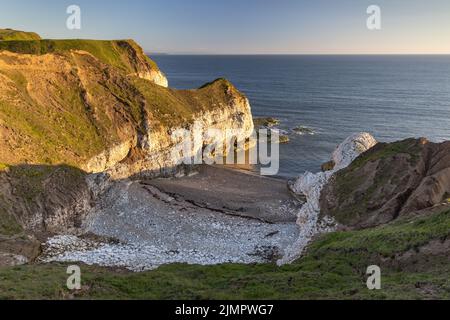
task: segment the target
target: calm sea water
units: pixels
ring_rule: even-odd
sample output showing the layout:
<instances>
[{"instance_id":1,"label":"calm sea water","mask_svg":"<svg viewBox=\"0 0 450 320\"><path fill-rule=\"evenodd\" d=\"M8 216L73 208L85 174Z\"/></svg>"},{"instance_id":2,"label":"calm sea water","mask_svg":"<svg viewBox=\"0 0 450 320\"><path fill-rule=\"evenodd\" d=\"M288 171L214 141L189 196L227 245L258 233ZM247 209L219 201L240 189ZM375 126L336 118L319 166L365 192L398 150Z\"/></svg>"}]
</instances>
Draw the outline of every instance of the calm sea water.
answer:
<instances>
[{"instance_id":1,"label":"calm sea water","mask_svg":"<svg viewBox=\"0 0 450 320\"><path fill-rule=\"evenodd\" d=\"M305 126L314 129L315 135L299 135L291 134L291 144L281 146L281 166L280 175L284 177L292 177L306 170L319 171L321 163L329 160L331 153L340 142L354 132L366 131L372 134L380 141L392 141L410 137L426 137L434 141L450 140L450 56L196 56L161 55L152 57L168 77L171 87L182 89L198 87L219 77L226 77L248 96L255 116L272 116L281 120L280 129L289 130L298 126Z\"/></svg>"}]
</instances>

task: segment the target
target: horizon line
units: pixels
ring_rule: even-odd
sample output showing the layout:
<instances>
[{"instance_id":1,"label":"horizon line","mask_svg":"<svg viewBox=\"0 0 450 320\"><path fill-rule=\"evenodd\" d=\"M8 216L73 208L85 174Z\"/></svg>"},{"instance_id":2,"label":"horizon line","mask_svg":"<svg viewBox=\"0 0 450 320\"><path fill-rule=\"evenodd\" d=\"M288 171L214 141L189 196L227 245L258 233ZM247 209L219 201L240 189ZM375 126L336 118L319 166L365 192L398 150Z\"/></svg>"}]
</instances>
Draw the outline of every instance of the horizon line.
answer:
<instances>
[{"instance_id":1,"label":"horizon line","mask_svg":"<svg viewBox=\"0 0 450 320\"><path fill-rule=\"evenodd\" d=\"M171 53L169 52L157 52L145 51L145 55L191 55L206 56L204 55L213 56L449 56L450 52L448 53L210 53L176 52Z\"/></svg>"}]
</instances>

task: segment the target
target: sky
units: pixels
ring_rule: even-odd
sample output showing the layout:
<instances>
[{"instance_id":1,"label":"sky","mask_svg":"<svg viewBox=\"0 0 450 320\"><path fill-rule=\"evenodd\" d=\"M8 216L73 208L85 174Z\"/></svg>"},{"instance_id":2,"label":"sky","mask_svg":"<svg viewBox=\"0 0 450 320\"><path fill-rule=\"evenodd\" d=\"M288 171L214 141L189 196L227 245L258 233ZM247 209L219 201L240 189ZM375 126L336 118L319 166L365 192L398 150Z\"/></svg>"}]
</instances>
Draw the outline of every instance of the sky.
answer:
<instances>
[{"instance_id":1,"label":"sky","mask_svg":"<svg viewBox=\"0 0 450 320\"><path fill-rule=\"evenodd\" d=\"M11 28L36 32L46 38L136 39L147 52L157 52L187 54L450 54L450 0L129 0L125 1L107 0L0 0L0 28ZM66 12L67 7L74 4L81 8L81 30L69 30L66 26L66 21L69 16ZM378 5L381 10L381 30L368 30L366 23L369 16L366 11L369 5Z\"/></svg>"}]
</instances>

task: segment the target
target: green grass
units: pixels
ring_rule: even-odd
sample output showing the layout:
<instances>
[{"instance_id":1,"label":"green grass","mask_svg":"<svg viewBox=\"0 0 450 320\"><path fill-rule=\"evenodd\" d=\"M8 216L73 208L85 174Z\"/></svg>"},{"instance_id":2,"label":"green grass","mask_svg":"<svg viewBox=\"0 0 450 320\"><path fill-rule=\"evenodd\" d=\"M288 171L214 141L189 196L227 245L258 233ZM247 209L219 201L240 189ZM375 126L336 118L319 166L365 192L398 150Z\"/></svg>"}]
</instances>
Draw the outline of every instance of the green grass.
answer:
<instances>
[{"instance_id":1,"label":"green grass","mask_svg":"<svg viewBox=\"0 0 450 320\"><path fill-rule=\"evenodd\" d=\"M417 160L421 149L416 139L412 138L401 141L397 141L392 143L379 143L368 151L364 153L356 159L352 163L347 170L353 171L361 167L368 162L372 161L389 159L393 156L401 154L406 154L410 156L411 163L415 163Z\"/></svg>"},{"instance_id":2,"label":"green grass","mask_svg":"<svg viewBox=\"0 0 450 320\"><path fill-rule=\"evenodd\" d=\"M101 75L91 76L83 88L69 72L62 79L50 72L41 76L49 79L46 99L38 101L29 92L26 85L30 82L34 84L40 82L31 78L29 74L21 70L4 70L0 72L14 82L17 93L12 90L0 99L0 118L15 130L13 138L27 138L27 144L12 153L5 153L6 158L0 160L7 163L30 163L53 164L66 163L72 165L78 165L94 156L99 154L110 146L123 141L117 136L121 126L129 123L136 126L136 130L140 130L139 126L142 122L142 112L139 106L137 90L128 83L127 78L120 70L124 70L127 74L135 71L130 59L129 48L135 46L137 51L142 50L132 41L112 41L66 40L57 41L44 40L40 41L0 41L0 48L5 47L14 51L32 53L65 52L71 48L89 51L99 59L117 68L112 67L107 71L93 59L80 55L70 61L73 65L77 63L87 70L95 70L99 72L111 72L110 81L101 80ZM90 94L92 105L86 106L82 98L85 91ZM148 59L142 53L139 59ZM117 100L121 100L123 103L119 108Z\"/></svg>"},{"instance_id":3,"label":"green grass","mask_svg":"<svg viewBox=\"0 0 450 320\"><path fill-rule=\"evenodd\" d=\"M229 93L231 90L234 96L244 98L230 82L225 79L218 79L205 85L198 89L192 90L175 90L168 88L163 88L142 79L134 78L133 83L144 97L147 103L147 107L155 119L154 120L159 122L162 126L171 127L185 125L193 121L195 116L200 112L210 111L215 109L226 108L229 103L230 96Z\"/></svg>"},{"instance_id":4,"label":"green grass","mask_svg":"<svg viewBox=\"0 0 450 320\"><path fill-rule=\"evenodd\" d=\"M377 254L383 257L392 257L393 255L411 250L415 250L433 240L446 240L450 235L450 211L446 211L439 214L435 214L428 217L403 219L394 222L390 224L371 229L360 231L340 232L327 235L319 242L312 245L313 250L319 253L323 250L329 251L334 249L343 250L363 251L372 254Z\"/></svg>"},{"instance_id":5,"label":"green grass","mask_svg":"<svg viewBox=\"0 0 450 320\"><path fill-rule=\"evenodd\" d=\"M450 212L448 211L421 218L401 220L386 226L368 230L332 233L323 236L311 244L305 256L294 263L283 267L278 267L272 264L249 265L231 264L212 266L202 266L177 264L163 266L154 271L139 273L132 273L91 266L82 266L82 281L83 289L75 294L74 298L85 299L426 299L431 298L450 299L450 271L448 267L448 253L433 256L420 253L419 248L431 241L444 241L449 239L450 231ZM72 298L65 287L67 266L63 264L27 266L0 269L0 298L7 299L41 298L50 299ZM367 267L374 264L379 265L382 271L382 291L369 291L365 284ZM419 253L406 260L398 260L395 256L409 251L414 249Z\"/></svg>"},{"instance_id":6,"label":"green grass","mask_svg":"<svg viewBox=\"0 0 450 320\"><path fill-rule=\"evenodd\" d=\"M10 29L0 29L0 41L3 40L13 40L17 41L17 40L21 41L36 40L40 40L40 36L37 34L33 32L27 32Z\"/></svg>"},{"instance_id":7,"label":"green grass","mask_svg":"<svg viewBox=\"0 0 450 320\"><path fill-rule=\"evenodd\" d=\"M23 230L21 226L15 218L5 210L6 203L2 203L2 199L0 195L0 236L4 236L8 237L16 235L21 233Z\"/></svg>"},{"instance_id":8,"label":"green grass","mask_svg":"<svg viewBox=\"0 0 450 320\"><path fill-rule=\"evenodd\" d=\"M90 40L78 39L56 40L40 40L20 41L16 40L0 41L0 50L5 50L17 53L41 55L51 53L66 53L72 50L80 50L88 52L104 63L113 66L129 73L136 72L135 68L130 60L130 51L134 50L139 58L144 60L150 65L153 70L159 70L156 64L151 59L147 57L139 46L132 40Z\"/></svg>"}]
</instances>

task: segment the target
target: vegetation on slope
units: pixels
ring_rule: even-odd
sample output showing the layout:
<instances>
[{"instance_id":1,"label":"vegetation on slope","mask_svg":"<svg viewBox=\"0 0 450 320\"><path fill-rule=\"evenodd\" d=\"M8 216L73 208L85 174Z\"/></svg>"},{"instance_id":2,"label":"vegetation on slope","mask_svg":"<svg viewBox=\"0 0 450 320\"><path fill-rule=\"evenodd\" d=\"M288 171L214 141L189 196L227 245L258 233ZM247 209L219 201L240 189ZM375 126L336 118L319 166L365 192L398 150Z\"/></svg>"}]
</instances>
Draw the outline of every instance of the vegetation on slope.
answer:
<instances>
[{"instance_id":1,"label":"vegetation on slope","mask_svg":"<svg viewBox=\"0 0 450 320\"><path fill-rule=\"evenodd\" d=\"M0 237L9 237L14 236L21 233L23 230L20 224L13 215L10 214L5 207L6 206L6 202L5 202L1 199L3 195L0 195Z\"/></svg>"},{"instance_id":2,"label":"vegetation on slope","mask_svg":"<svg viewBox=\"0 0 450 320\"><path fill-rule=\"evenodd\" d=\"M149 64L150 68L155 71L160 71L155 62L146 56L141 48L132 40L94 40L68 39L66 40L54 40L10 41L0 41L0 50L5 50L16 53L40 55L52 53L66 53L72 50L80 50L88 52L104 63L130 73L137 72L134 58L141 59Z\"/></svg>"},{"instance_id":3,"label":"vegetation on slope","mask_svg":"<svg viewBox=\"0 0 450 320\"><path fill-rule=\"evenodd\" d=\"M422 150L420 144L418 144L416 139L411 138L402 141L398 141L390 143L379 143L356 159L351 164L345 171L354 171L360 168L369 162L378 160L382 160L389 159L400 154L404 154L409 155L412 163L416 163L418 156Z\"/></svg>"},{"instance_id":4,"label":"vegetation on slope","mask_svg":"<svg viewBox=\"0 0 450 320\"><path fill-rule=\"evenodd\" d=\"M450 271L448 267L449 260L450 210L414 219L402 219L387 225L367 230L332 233L321 237L310 246L306 255L291 265L280 267L271 264L253 265L226 264L215 266L179 265L168 265L151 272L134 273L91 266L82 266L82 290L73 294L65 288L67 276L66 265L60 264L0 268L0 298L7 299L43 298L52 299L65 299L69 298L90 299L227 299L426 299L430 298L443 299L450 299ZM366 286L366 270L369 265L380 265L382 272L382 290L369 291Z\"/></svg>"},{"instance_id":5,"label":"vegetation on slope","mask_svg":"<svg viewBox=\"0 0 450 320\"><path fill-rule=\"evenodd\" d=\"M27 32L15 30L7 28L8 29L0 29L0 42L1 40L10 41L15 41L19 40L23 41L28 40L39 40L41 39L39 35L33 32Z\"/></svg>"},{"instance_id":6,"label":"vegetation on slope","mask_svg":"<svg viewBox=\"0 0 450 320\"><path fill-rule=\"evenodd\" d=\"M244 100L244 96L226 79L218 79L205 85L198 89L192 90L175 90L167 88L155 88L155 84L150 86L148 82L142 79L134 78L133 83L145 98L148 107L156 121L167 127L178 126L193 121L199 112L204 112L211 111L215 109L220 110L227 108L231 102L232 97L238 97Z\"/></svg>"},{"instance_id":7,"label":"vegetation on slope","mask_svg":"<svg viewBox=\"0 0 450 320\"><path fill-rule=\"evenodd\" d=\"M391 143L380 143L361 155L346 168L336 173L324 189L321 198L321 214L330 216L340 223L350 227L365 228L380 225L396 219L400 216L407 215L443 203L450 193L450 181L448 174L450 163L450 142L433 143L423 139L408 139Z\"/></svg>"},{"instance_id":8,"label":"vegetation on slope","mask_svg":"<svg viewBox=\"0 0 450 320\"><path fill-rule=\"evenodd\" d=\"M196 111L224 108L233 96L243 97L227 80L216 81L200 89L179 91L161 87L110 65L120 65L126 53L119 50L119 42L85 41L26 41L20 42L0 41L0 46L7 44L30 45L37 44L39 49L42 43L56 43L52 50L54 53L62 48L62 53L43 56L37 55L17 55L0 51L0 133L4 138L0 143L0 162L8 164L28 163L33 164L58 164L63 163L79 167L94 156L115 145L134 140L146 130L146 119L151 119L154 125L158 122L168 128L175 125L182 126L193 119ZM79 51L67 53L66 48L82 49L93 53L94 57Z\"/></svg>"}]
</instances>

